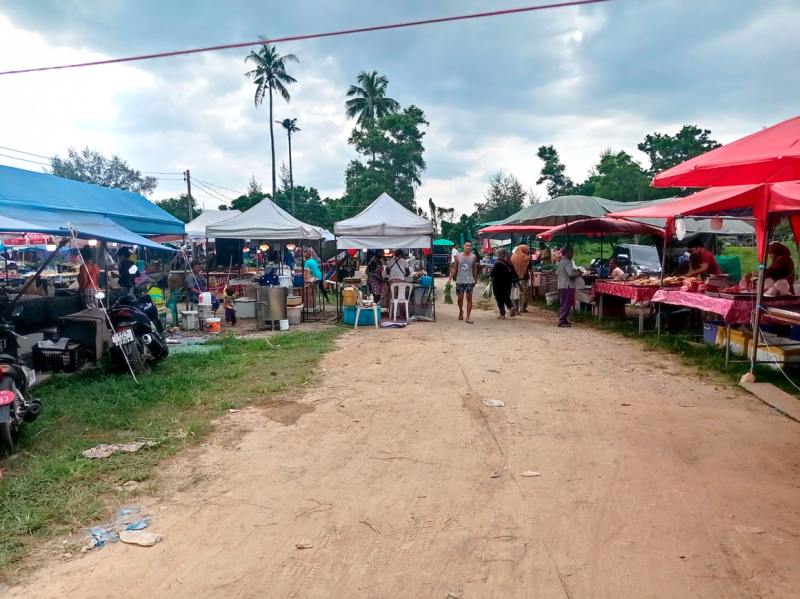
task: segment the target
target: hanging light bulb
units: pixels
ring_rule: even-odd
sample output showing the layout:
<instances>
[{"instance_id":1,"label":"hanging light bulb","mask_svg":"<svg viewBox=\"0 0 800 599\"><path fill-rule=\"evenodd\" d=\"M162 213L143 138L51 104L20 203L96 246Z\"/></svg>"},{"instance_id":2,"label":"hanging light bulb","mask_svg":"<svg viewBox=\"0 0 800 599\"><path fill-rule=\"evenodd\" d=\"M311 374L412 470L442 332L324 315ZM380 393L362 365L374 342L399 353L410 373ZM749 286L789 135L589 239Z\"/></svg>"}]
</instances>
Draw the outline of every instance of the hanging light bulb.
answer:
<instances>
[{"instance_id":1,"label":"hanging light bulb","mask_svg":"<svg viewBox=\"0 0 800 599\"><path fill-rule=\"evenodd\" d=\"M265 251L269 250L269 245L267 244L263 244L259 247L262 252L267 252Z\"/></svg>"},{"instance_id":2,"label":"hanging light bulb","mask_svg":"<svg viewBox=\"0 0 800 599\"><path fill-rule=\"evenodd\" d=\"M364 248L362 250L363 253L367 253L368 249Z\"/></svg>"},{"instance_id":3,"label":"hanging light bulb","mask_svg":"<svg viewBox=\"0 0 800 599\"><path fill-rule=\"evenodd\" d=\"M249 247L244 247L243 249L243 253L245 254L249 253L250 249Z\"/></svg>"},{"instance_id":4,"label":"hanging light bulb","mask_svg":"<svg viewBox=\"0 0 800 599\"><path fill-rule=\"evenodd\" d=\"M46 250L52 252L56 250L57 249L57 245L53 243L49 243L45 245L46 249Z\"/></svg>"},{"instance_id":5,"label":"hanging light bulb","mask_svg":"<svg viewBox=\"0 0 800 599\"><path fill-rule=\"evenodd\" d=\"M91 247L96 247L98 244L98 240L96 239L89 239L87 242L87 244Z\"/></svg>"},{"instance_id":6,"label":"hanging light bulb","mask_svg":"<svg viewBox=\"0 0 800 599\"><path fill-rule=\"evenodd\" d=\"M385 249L384 251L384 255L388 256L392 254L392 251L389 249Z\"/></svg>"},{"instance_id":7,"label":"hanging light bulb","mask_svg":"<svg viewBox=\"0 0 800 599\"><path fill-rule=\"evenodd\" d=\"M290 251L294 251L296 247L296 245L291 243L286 245L286 249Z\"/></svg>"}]
</instances>

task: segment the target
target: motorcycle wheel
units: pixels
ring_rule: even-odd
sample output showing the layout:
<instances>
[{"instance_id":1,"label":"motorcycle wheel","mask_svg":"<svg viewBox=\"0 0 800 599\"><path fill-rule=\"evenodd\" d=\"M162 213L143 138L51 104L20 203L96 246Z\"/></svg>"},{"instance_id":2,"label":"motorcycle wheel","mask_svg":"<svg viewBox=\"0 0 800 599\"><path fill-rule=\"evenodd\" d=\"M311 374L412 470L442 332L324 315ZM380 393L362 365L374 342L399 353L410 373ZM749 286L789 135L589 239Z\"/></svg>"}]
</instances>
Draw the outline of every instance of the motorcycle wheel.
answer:
<instances>
[{"instance_id":1,"label":"motorcycle wheel","mask_svg":"<svg viewBox=\"0 0 800 599\"><path fill-rule=\"evenodd\" d=\"M143 353L138 341L128 356L128 359L135 374L145 374L150 371L150 363L146 356Z\"/></svg>"},{"instance_id":2,"label":"motorcycle wheel","mask_svg":"<svg viewBox=\"0 0 800 599\"><path fill-rule=\"evenodd\" d=\"M12 437L10 423L5 422L0 424L0 444L3 448L9 454L13 453L15 449L15 445Z\"/></svg>"}]
</instances>

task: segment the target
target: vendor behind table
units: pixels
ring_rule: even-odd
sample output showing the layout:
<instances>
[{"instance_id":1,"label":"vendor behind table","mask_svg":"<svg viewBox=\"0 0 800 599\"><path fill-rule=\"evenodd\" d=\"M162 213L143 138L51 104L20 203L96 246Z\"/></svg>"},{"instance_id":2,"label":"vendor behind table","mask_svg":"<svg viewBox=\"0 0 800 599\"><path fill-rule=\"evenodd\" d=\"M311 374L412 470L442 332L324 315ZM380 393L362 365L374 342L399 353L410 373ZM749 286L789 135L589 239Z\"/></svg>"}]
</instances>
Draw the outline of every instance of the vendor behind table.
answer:
<instances>
[{"instance_id":1,"label":"vendor behind table","mask_svg":"<svg viewBox=\"0 0 800 599\"><path fill-rule=\"evenodd\" d=\"M399 282L405 282L406 277L410 276L410 272L407 260L406 260L402 249L397 249L392 257L388 260L386 270L387 277L390 283Z\"/></svg>"}]
</instances>

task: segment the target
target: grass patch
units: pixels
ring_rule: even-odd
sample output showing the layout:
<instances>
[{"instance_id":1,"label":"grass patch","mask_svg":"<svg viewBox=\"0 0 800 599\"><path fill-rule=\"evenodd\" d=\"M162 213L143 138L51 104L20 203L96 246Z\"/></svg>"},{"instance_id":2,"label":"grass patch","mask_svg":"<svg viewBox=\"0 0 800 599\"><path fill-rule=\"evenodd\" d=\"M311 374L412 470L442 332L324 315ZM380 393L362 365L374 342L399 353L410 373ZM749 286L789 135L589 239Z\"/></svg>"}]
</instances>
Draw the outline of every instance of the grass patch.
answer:
<instances>
[{"instance_id":1,"label":"grass patch","mask_svg":"<svg viewBox=\"0 0 800 599\"><path fill-rule=\"evenodd\" d=\"M685 364L698 367L702 376L711 373L719 374L737 385L742 375L749 371L749 364L740 363L730 364L726 371L725 364L725 348L703 343L701 330L689 330L677 332L662 332L660 338L655 331L655 319L646 319L644 335L639 336L638 317L614 318L605 318L601 321L587 312L574 312L570 319L574 322L585 324L598 329L610 331L641 342L647 351L664 350L677 355ZM768 382L792 395L799 397L798 391L780 372L767 367L757 365L755 373L759 382ZM545 310L559 312L557 303L548 307L544 301L538 301L533 304ZM731 360L744 360L744 356L731 353Z\"/></svg>"},{"instance_id":2,"label":"grass patch","mask_svg":"<svg viewBox=\"0 0 800 599\"><path fill-rule=\"evenodd\" d=\"M130 376L115 375L104 365L74 376L60 375L35 390L34 396L42 399L45 410L36 423L25 427L17 454L0 462L3 473L0 485L0 579L12 564L26 556L37 542L86 525L109 514L103 496L125 482L146 480L153 475L155 464L185 447L199 442L211 429L210 421L227 410L267 401L271 395L316 380L315 368L324 354L331 350L342 329L336 328L318 332L285 333L271 337L272 349L266 340L239 340L231 335L222 335L209 342L220 348L208 353L185 353L172 356L135 384ZM87 460L79 453L100 443L119 443L148 439L159 444L132 454L115 454L103 460Z\"/></svg>"}]
</instances>

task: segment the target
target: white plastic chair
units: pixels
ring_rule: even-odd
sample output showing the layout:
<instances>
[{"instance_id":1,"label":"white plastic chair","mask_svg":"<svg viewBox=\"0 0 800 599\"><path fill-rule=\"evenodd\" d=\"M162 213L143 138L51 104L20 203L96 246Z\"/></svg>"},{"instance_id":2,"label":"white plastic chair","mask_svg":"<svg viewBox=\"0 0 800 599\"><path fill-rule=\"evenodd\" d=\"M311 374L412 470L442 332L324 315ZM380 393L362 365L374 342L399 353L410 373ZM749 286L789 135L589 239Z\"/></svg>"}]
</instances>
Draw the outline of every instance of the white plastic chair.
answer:
<instances>
[{"instance_id":1,"label":"white plastic chair","mask_svg":"<svg viewBox=\"0 0 800 599\"><path fill-rule=\"evenodd\" d=\"M361 291L354 286L350 287L355 290L357 305L357 307L354 330L357 330L360 317L360 313L362 309L373 311L375 328L379 329L379 313L380 307L374 301L368 301L363 299Z\"/></svg>"},{"instance_id":2,"label":"white plastic chair","mask_svg":"<svg viewBox=\"0 0 800 599\"><path fill-rule=\"evenodd\" d=\"M409 283L392 283L390 292L392 320L396 320L399 304L403 303L405 306L406 321L408 321L409 311L409 301L413 288L413 284Z\"/></svg>"}]
</instances>

